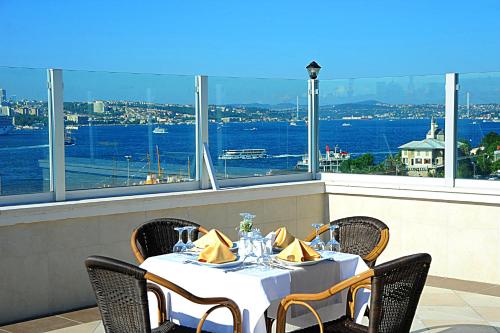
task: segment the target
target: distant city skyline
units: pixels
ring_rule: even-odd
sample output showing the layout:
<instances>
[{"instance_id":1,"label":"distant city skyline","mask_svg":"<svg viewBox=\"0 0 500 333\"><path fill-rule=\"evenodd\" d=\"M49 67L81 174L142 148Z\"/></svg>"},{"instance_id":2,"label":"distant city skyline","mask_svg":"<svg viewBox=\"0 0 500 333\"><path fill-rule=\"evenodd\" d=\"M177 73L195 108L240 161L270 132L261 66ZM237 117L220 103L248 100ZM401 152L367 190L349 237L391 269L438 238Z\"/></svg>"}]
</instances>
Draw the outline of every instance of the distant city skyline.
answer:
<instances>
[{"instance_id":1,"label":"distant city skyline","mask_svg":"<svg viewBox=\"0 0 500 333\"><path fill-rule=\"evenodd\" d=\"M263 1L239 2L224 0L215 2L203 1L149 1L145 3L93 0L82 2L41 1L27 0L23 1L0 1L2 46L0 65L159 73L220 75L225 76L302 78L306 76L304 66L314 58L323 66L320 79L425 74L451 72L479 72L500 70L500 45L497 41L500 30L500 1L486 0L478 2L442 0L399 1L395 0L370 1L364 0L346 2L322 0L310 4L299 1Z\"/></svg>"}]
</instances>

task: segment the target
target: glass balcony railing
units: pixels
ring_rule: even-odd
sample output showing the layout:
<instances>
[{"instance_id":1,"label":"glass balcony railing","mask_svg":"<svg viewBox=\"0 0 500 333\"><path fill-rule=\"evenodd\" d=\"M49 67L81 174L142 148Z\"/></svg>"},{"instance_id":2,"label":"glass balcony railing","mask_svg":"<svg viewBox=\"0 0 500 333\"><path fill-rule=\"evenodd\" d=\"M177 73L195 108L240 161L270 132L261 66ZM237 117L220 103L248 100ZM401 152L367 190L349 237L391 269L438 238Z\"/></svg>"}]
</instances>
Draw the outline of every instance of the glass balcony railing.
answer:
<instances>
[{"instance_id":1,"label":"glass balcony railing","mask_svg":"<svg viewBox=\"0 0 500 333\"><path fill-rule=\"evenodd\" d=\"M49 144L47 90L47 71L42 69L14 68L0 67L0 196L50 192L50 175L47 168L49 156Z\"/></svg>"},{"instance_id":2,"label":"glass balcony railing","mask_svg":"<svg viewBox=\"0 0 500 333\"><path fill-rule=\"evenodd\" d=\"M457 133L459 153L457 168L457 178L489 180L500 180L500 72L490 72L488 73L472 73L460 74L460 88L458 113L459 117Z\"/></svg>"},{"instance_id":3,"label":"glass balcony railing","mask_svg":"<svg viewBox=\"0 0 500 333\"><path fill-rule=\"evenodd\" d=\"M308 80L192 76L53 70L48 92L46 69L0 68L0 151L3 155L0 161L0 205L105 196L195 189L227 187L313 179L314 175L307 171L311 162L308 155L309 137L318 138L318 172L331 173L451 178L449 172L457 161L456 178L500 180L500 73L471 73L459 75L456 161L445 160L446 135L451 129L445 127L445 93L452 102L456 97L445 90L446 75L320 80L318 90L308 91ZM318 134L308 118L308 97L319 93L319 112L311 105L311 112L320 116ZM50 147L49 132L53 134L54 142L64 139L64 145ZM48 95L54 108L53 114L48 112ZM175 186L144 186L143 185L179 184ZM111 191L87 191L107 188L116 188ZM36 194L31 196L8 198L14 195Z\"/></svg>"},{"instance_id":4,"label":"glass balcony railing","mask_svg":"<svg viewBox=\"0 0 500 333\"><path fill-rule=\"evenodd\" d=\"M66 190L74 190L173 183L192 181L195 173L194 76L184 76L74 71L64 71L65 152Z\"/></svg>"},{"instance_id":5,"label":"glass balcony railing","mask_svg":"<svg viewBox=\"0 0 500 333\"><path fill-rule=\"evenodd\" d=\"M208 85L209 115L209 131L210 151L218 179L278 175L307 172L307 163L303 161L307 148L307 84L306 80L210 77Z\"/></svg>"},{"instance_id":6,"label":"glass balcony railing","mask_svg":"<svg viewBox=\"0 0 500 333\"><path fill-rule=\"evenodd\" d=\"M321 172L429 177L444 177L444 157L445 75L420 76L369 78L333 80L324 80L320 82L319 141L320 157L319 164Z\"/></svg>"}]
</instances>

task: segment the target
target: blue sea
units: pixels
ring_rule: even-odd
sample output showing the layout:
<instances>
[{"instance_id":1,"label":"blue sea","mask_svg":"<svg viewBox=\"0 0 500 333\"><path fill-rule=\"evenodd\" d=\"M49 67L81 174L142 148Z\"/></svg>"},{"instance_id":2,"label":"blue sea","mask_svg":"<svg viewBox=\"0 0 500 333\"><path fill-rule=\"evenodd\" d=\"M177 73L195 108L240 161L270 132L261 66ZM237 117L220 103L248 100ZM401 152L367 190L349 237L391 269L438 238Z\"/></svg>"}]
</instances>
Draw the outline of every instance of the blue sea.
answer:
<instances>
[{"instance_id":1,"label":"blue sea","mask_svg":"<svg viewBox=\"0 0 500 333\"><path fill-rule=\"evenodd\" d=\"M151 133L156 125L85 126L70 132L75 144L66 146L67 190L134 185L144 181L148 172L157 173L159 156L162 175L184 180L195 177L195 125L177 125L163 126L168 133L162 134ZM307 151L307 127L304 122L292 127L286 122L254 122L246 123L209 124L210 153L219 178L229 178L300 172L294 167ZM365 153L373 154L377 163L383 161L389 154L397 154L399 146L413 140L423 140L430 126L430 119L415 120L340 120L320 121L319 132L320 151L324 154L326 145L333 149L336 145L341 149L350 153L353 158ZM0 136L0 195L42 192L49 190L48 156L48 130L36 130L17 130L5 136ZM476 121L465 119L458 121L458 138L469 141L473 147L478 145L483 136L492 131L500 134L500 123ZM225 149L240 149L245 148L262 148L267 150L268 158L252 160L223 160L218 158ZM438 119L439 127L444 128L444 119ZM341 126L347 122L351 126Z\"/></svg>"}]
</instances>

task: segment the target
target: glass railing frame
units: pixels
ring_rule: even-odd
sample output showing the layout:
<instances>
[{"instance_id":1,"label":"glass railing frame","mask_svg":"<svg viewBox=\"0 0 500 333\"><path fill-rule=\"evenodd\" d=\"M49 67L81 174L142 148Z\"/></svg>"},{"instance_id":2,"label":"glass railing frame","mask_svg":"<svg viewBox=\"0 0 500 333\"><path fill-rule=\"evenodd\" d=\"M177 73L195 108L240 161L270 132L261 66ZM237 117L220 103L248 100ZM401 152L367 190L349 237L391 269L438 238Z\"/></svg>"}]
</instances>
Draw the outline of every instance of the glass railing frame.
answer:
<instances>
[{"instance_id":1,"label":"glass railing frame","mask_svg":"<svg viewBox=\"0 0 500 333\"><path fill-rule=\"evenodd\" d=\"M25 194L0 197L0 206L35 203L133 195L138 195L200 190L214 190L214 178L219 189L235 187L314 180L332 181L341 184L349 184L362 185L363 183L394 186L403 185L417 185L431 189L436 187L449 189L458 188L500 190L500 182L493 182L471 179L456 179L457 161L456 152L451 159L445 159L445 178L431 178L382 175L367 175L318 172L319 159L317 154L312 154L313 158L309 159L309 168L307 173L298 174L250 177L231 179L216 180L215 174L209 175L206 165L206 159L203 155L203 144L209 145L208 132L208 92L209 76L195 75L195 83L196 142L196 178L193 182L150 185L141 185L125 187L78 190L67 191L65 187L64 156L64 145L57 144L64 135L64 125L59 123L64 120L62 97L64 93L63 76L63 70L57 69L47 69L49 102L53 111L48 113L50 126L52 133L49 140L49 149L51 156L49 168L51 176L51 191L43 193ZM459 88L458 81L459 73L445 73L447 81L446 88L445 113L445 131L452 134L445 137L445 151L451 147L456 147L457 111ZM313 82L308 82L308 118L314 120L308 122L308 150L318 151L318 121L314 121L318 116L319 105L317 98L319 91L319 80L307 80Z\"/></svg>"}]
</instances>

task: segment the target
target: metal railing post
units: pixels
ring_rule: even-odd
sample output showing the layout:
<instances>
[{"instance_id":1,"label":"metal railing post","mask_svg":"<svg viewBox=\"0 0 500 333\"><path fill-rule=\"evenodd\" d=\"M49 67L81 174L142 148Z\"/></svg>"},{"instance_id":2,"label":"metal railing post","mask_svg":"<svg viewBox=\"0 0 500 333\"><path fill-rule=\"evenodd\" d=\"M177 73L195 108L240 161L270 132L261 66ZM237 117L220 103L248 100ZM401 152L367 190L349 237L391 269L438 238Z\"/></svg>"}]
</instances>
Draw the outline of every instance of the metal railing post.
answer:
<instances>
[{"instance_id":1,"label":"metal railing post","mask_svg":"<svg viewBox=\"0 0 500 333\"><path fill-rule=\"evenodd\" d=\"M308 82L308 151L309 161L308 170L312 175L313 179L316 179L318 171L318 153L319 149L318 140L319 107L319 81L316 79L309 79Z\"/></svg>"},{"instance_id":2,"label":"metal railing post","mask_svg":"<svg viewBox=\"0 0 500 333\"><path fill-rule=\"evenodd\" d=\"M64 120L63 97L63 75L61 69L48 69L48 107L49 129L49 151L50 173L50 189L54 194L55 201L64 201L66 196L65 175L65 133Z\"/></svg>"},{"instance_id":3,"label":"metal railing post","mask_svg":"<svg viewBox=\"0 0 500 333\"><path fill-rule=\"evenodd\" d=\"M196 121L196 180L199 181L201 189L205 189L210 188L210 180L207 169L204 162L204 146L208 144L208 77L199 75L195 77L195 94L196 101L195 105Z\"/></svg>"},{"instance_id":4,"label":"metal railing post","mask_svg":"<svg viewBox=\"0 0 500 333\"><path fill-rule=\"evenodd\" d=\"M457 167L457 129L458 107L458 103L459 77L458 73L447 73L446 76L445 90L446 94L445 101L445 157L444 161L445 169L445 182L447 186L453 187L455 186L455 182Z\"/></svg>"}]
</instances>

